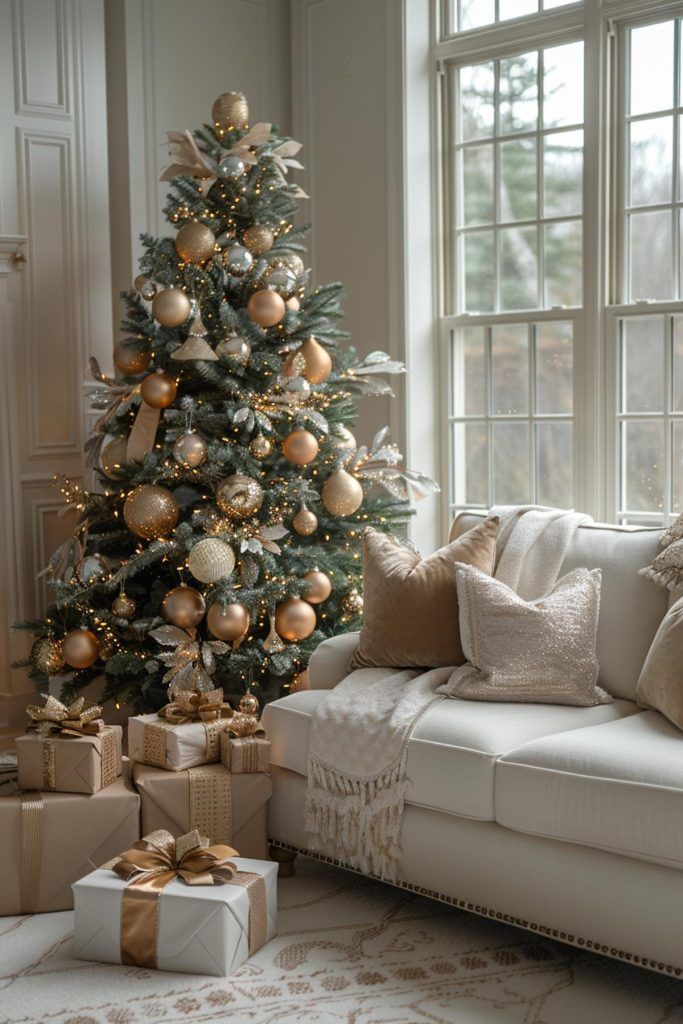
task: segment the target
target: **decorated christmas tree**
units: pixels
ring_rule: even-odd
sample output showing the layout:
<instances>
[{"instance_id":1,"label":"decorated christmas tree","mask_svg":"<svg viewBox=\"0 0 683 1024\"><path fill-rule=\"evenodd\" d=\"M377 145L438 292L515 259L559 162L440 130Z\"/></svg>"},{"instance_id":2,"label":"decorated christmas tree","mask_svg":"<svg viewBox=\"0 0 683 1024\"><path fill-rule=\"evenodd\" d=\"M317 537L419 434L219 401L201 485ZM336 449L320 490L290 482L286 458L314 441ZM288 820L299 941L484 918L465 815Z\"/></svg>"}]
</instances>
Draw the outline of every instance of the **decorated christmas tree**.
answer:
<instances>
[{"instance_id":1,"label":"decorated christmas tree","mask_svg":"<svg viewBox=\"0 0 683 1024\"><path fill-rule=\"evenodd\" d=\"M409 492L438 490L427 477L407 471L385 428L368 447L357 445L353 432L356 398L391 393L383 376L405 369L380 351L360 360L339 326L341 285L311 286L305 263L304 228L296 228L297 200L306 194L287 178L301 146L265 122L251 126L244 96L229 92L215 100L211 124L196 132L169 132L172 163L161 178L172 183L165 211L173 237L143 237L144 252L133 290L123 295L127 308L114 358L116 380L104 375L93 359L92 373L100 385L92 400L102 412L86 450L100 487L90 492L65 479L58 481L68 505L79 513L76 531L54 554L46 571L55 596L44 622L27 624L37 635L27 666L42 688L48 676L63 678L62 697L71 698L96 677L102 680L101 698L127 702L136 710L157 710L171 691L223 687L227 699L250 691L264 702L304 685L309 655L323 638L360 626L362 611L360 537L365 526L394 531L410 516Z\"/></svg>"}]
</instances>

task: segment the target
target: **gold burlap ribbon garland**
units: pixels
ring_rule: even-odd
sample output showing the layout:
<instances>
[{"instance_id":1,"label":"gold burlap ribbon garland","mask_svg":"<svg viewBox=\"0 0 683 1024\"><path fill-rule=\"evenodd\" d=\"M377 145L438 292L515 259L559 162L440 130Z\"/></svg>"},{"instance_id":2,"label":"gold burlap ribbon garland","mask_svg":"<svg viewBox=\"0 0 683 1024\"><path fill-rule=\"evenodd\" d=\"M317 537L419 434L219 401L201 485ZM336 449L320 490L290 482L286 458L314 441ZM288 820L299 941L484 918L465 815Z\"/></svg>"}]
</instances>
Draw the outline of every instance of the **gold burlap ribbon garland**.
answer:
<instances>
[{"instance_id":1,"label":"gold burlap ribbon garland","mask_svg":"<svg viewBox=\"0 0 683 1024\"><path fill-rule=\"evenodd\" d=\"M44 706L29 705L26 710L31 720L26 728L26 732L36 731L43 739L42 756L43 787L54 792L56 785L55 752L54 735L64 738L81 738L88 736L100 738L101 776L102 788L114 782L118 776L118 766L116 736L113 730L106 727L101 717L103 712L102 706L91 704L84 697L80 697L68 706L49 695Z\"/></svg>"},{"instance_id":2,"label":"gold burlap ribbon garland","mask_svg":"<svg viewBox=\"0 0 683 1024\"><path fill-rule=\"evenodd\" d=\"M111 867L127 884L122 894L120 947L122 964L155 969L157 965L157 949L160 897L165 887L177 878L189 885L237 884L245 887L249 900L249 955L253 955L265 943L267 932L267 908L264 878L258 874L240 872L230 858L238 854L228 845L212 845L195 830L175 839L164 829L149 834L124 853Z\"/></svg>"}]
</instances>

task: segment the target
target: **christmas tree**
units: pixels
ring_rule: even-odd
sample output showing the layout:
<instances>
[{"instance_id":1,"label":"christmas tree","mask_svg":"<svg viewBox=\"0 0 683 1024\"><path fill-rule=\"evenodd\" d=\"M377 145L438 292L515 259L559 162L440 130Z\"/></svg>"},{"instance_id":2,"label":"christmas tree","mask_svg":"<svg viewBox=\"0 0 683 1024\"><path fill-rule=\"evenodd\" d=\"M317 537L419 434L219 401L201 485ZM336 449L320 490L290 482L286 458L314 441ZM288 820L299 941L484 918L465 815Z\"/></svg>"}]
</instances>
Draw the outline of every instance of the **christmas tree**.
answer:
<instances>
[{"instance_id":1,"label":"christmas tree","mask_svg":"<svg viewBox=\"0 0 683 1024\"><path fill-rule=\"evenodd\" d=\"M409 490L438 491L430 479L402 468L402 457L383 429L366 449L352 435L357 397L391 393L381 374L403 372L403 365L376 351L360 361L339 326L341 286L333 283L313 289L303 260L305 229L294 226L302 189L287 178L301 146L264 122L250 126L246 101L240 93L225 93L214 102L211 124L196 132L169 132L172 163L161 178L172 183L165 211L175 237L142 237L144 251L134 289L123 294L127 309L114 359L118 377L111 379L92 361L92 373L100 385L92 400L102 412L86 448L100 488L91 492L63 478L59 482L68 507L78 511L77 530L54 554L46 571L56 596L44 621L24 624L39 634L26 664L40 686L48 676L63 676L62 697L68 700L94 678L103 679L102 699L126 700L137 711L159 709L171 691L223 687L227 699L250 691L265 702L304 685L309 655L324 638L360 626L362 612L360 536L367 524L386 531L401 527L410 515Z\"/></svg>"}]
</instances>

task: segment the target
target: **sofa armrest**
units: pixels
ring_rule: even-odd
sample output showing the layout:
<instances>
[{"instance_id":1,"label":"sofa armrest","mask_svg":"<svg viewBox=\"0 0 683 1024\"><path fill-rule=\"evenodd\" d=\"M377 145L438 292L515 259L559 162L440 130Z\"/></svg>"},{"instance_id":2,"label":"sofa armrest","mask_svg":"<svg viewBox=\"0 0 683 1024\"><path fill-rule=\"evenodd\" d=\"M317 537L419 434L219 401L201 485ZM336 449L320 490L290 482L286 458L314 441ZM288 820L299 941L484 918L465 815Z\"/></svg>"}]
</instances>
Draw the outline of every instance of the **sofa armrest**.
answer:
<instances>
[{"instance_id":1,"label":"sofa armrest","mask_svg":"<svg viewBox=\"0 0 683 1024\"><path fill-rule=\"evenodd\" d=\"M332 689L349 674L348 664L358 644L359 632L349 632L328 639L322 642L314 652L309 662L309 683L311 689Z\"/></svg>"}]
</instances>

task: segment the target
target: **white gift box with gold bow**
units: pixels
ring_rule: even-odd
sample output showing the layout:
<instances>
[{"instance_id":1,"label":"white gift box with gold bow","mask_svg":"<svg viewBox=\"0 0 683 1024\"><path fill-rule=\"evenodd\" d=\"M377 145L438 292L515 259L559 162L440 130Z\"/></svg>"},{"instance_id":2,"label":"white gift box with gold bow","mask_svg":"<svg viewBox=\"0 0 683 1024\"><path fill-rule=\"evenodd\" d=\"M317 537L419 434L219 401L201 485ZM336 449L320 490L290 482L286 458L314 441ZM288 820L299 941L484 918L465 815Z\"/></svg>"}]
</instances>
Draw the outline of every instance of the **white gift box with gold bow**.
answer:
<instances>
[{"instance_id":1,"label":"white gift box with gold bow","mask_svg":"<svg viewBox=\"0 0 683 1024\"><path fill-rule=\"evenodd\" d=\"M219 734L229 727L234 714L229 704L223 701L223 690L218 688L204 693L179 691L171 702L157 714L139 715L129 719L128 730L128 747L130 760L175 772L219 760Z\"/></svg>"}]
</instances>

